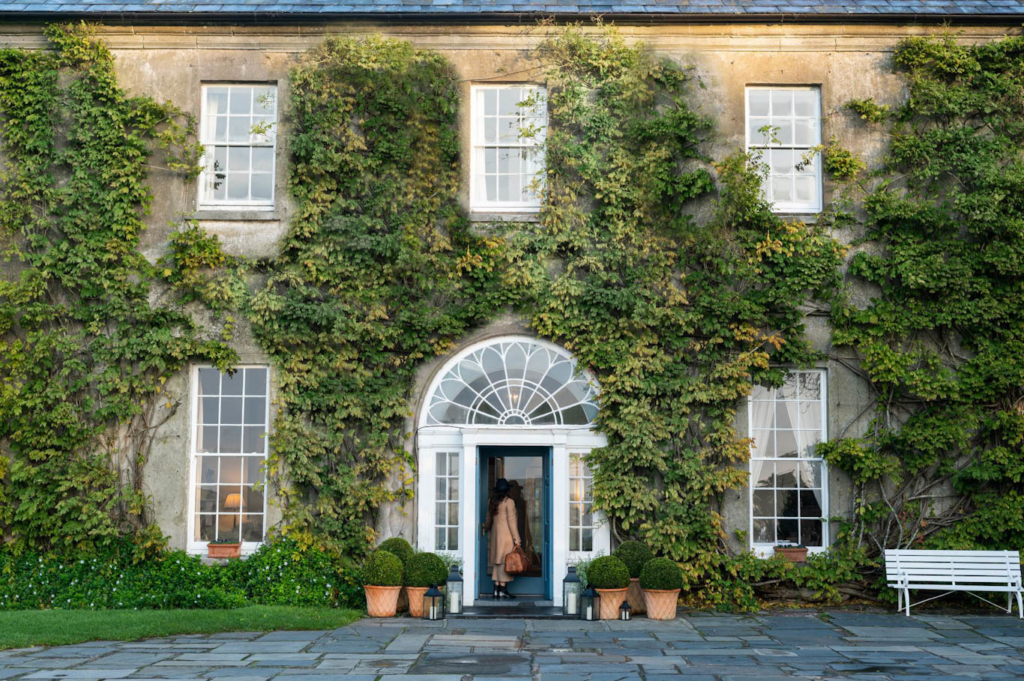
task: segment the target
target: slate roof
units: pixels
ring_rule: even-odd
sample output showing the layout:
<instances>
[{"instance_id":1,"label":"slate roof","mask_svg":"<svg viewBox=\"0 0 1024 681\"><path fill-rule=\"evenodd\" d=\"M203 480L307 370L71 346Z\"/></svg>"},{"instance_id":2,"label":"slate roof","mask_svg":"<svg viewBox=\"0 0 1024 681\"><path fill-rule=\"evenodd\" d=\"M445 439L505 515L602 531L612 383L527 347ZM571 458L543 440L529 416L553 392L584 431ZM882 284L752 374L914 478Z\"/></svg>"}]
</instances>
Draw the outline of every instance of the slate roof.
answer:
<instances>
[{"instance_id":1,"label":"slate roof","mask_svg":"<svg viewBox=\"0 0 1024 681\"><path fill-rule=\"evenodd\" d=\"M251 18L304 18L336 16L397 15L445 17L547 15L588 17L597 14L615 16L675 17L680 20L697 17L747 19L787 16L794 20L830 17L882 21L896 17L925 19L942 17L979 18L1024 18L1024 0L858 0L844 3L839 0L431 0L36 0L0 0L0 19L27 14L71 16L149 15L153 17L179 15L200 19L247 15Z\"/></svg>"}]
</instances>

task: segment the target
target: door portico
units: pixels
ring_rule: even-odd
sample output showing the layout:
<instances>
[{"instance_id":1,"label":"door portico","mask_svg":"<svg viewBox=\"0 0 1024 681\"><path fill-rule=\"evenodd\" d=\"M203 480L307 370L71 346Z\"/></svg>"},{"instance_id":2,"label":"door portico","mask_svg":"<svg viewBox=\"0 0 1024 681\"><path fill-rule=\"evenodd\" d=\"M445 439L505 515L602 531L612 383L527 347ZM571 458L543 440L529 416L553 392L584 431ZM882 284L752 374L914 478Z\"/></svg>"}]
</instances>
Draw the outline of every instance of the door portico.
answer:
<instances>
[{"instance_id":1,"label":"door portico","mask_svg":"<svg viewBox=\"0 0 1024 681\"><path fill-rule=\"evenodd\" d=\"M589 489L581 479L570 480L571 461L605 444L605 437L593 430L597 394L596 383L588 376L576 372L574 359L562 348L533 338L518 336L487 340L457 353L436 375L421 408L417 438L418 471L416 495L417 549L452 555L461 560L466 591L466 606L474 603L481 571L488 568L480 564L481 528L478 506L486 501L487 489L481 489L481 447L546 447L550 453L550 558L547 589L557 606L561 604L561 583L569 563L610 551L610 531L601 514L590 510ZM576 545L569 545L571 530Z\"/></svg>"}]
</instances>

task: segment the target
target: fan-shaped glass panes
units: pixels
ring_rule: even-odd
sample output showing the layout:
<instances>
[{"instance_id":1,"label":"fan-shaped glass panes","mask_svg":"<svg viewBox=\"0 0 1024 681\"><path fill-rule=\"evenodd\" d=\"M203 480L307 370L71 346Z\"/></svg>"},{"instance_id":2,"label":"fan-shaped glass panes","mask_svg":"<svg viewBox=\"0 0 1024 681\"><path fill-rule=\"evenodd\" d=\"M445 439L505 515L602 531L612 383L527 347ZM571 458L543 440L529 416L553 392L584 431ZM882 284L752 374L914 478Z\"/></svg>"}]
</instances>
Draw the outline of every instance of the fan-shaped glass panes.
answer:
<instances>
[{"instance_id":1,"label":"fan-shaped glass panes","mask_svg":"<svg viewBox=\"0 0 1024 681\"><path fill-rule=\"evenodd\" d=\"M517 340L495 342L473 351L446 370L430 399L427 416L427 425L490 425L523 426L590 425L596 417L598 391L584 376L576 372L575 360L566 352L535 341Z\"/></svg>"}]
</instances>

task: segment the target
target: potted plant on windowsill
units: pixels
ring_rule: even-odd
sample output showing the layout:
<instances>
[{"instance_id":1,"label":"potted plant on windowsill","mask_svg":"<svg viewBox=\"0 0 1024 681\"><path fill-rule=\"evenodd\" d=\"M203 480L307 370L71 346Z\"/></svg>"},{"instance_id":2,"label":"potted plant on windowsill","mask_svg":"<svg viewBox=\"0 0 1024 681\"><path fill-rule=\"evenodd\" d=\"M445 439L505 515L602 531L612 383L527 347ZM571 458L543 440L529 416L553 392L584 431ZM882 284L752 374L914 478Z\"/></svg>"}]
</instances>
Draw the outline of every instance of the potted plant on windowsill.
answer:
<instances>
[{"instance_id":1,"label":"potted plant on windowsill","mask_svg":"<svg viewBox=\"0 0 1024 681\"><path fill-rule=\"evenodd\" d=\"M596 589L600 596L600 619L613 620L618 619L620 606L626 598L630 581L629 570L621 560L613 556L603 556L594 560L587 570L588 585Z\"/></svg>"},{"instance_id":2,"label":"potted plant on windowsill","mask_svg":"<svg viewBox=\"0 0 1024 681\"><path fill-rule=\"evenodd\" d=\"M378 547L378 549L387 551L398 557L403 566L404 571L407 567L408 561L415 553L415 551L409 542L403 538L399 537L392 537L382 542ZM407 594L407 589L403 588L399 595L397 606L397 612L403 612L407 610L409 606Z\"/></svg>"},{"instance_id":3,"label":"potted plant on windowsill","mask_svg":"<svg viewBox=\"0 0 1024 681\"><path fill-rule=\"evenodd\" d=\"M642 570L639 581L643 590L648 618L659 620L670 620L675 618L676 614L679 595L683 585L682 573L677 563L667 558L657 558L648 562Z\"/></svg>"},{"instance_id":4,"label":"potted plant on windowsill","mask_svg":"<svg viewBox=\"0 0 1024 681\"><path fill-rule=\"evenodd\" d=\"M786 544L788 545L776 545L774 548L774 555L781 556L794 563L805 563L807 558L808 550L806 546L800 545Z\"/></svg>"},{"instance_id":5,"label":"potted plant on windowsill","mask_svg":"<svg viewBox=\"0 0 1024 681\"><path fill-rule=\"evenodd\" d=\"M230 539L219 539L208 542L207 547L207 554L209 559L231 559L240 557L241 541Z\"/></svg>"},{"instance_id":6,"label":"potted plant on windowsill","mask_svg":"<svg viewBox=\"0 0 1024 681\"><path fill-rule=\"evenodd\" d=\"M616 548L612 555L618 558L627 566L630 576L630 582L627 593L627 599L634 614L642 614L646 612L645 600L639 582L639 577L644 566L655 557L646 544L638 541L625 541Z\"/></svg>"},{"instance_id":7,"label":"potted plant on windowsill","mask_svg":"<svg viewBox=\"0 0 1024 681\"><path fill-rule=\"evenodd\" d=\"M393 617L396 613L399 593L402 589L404 570L399 558L385 550L377 550L370 555L363 567L362 574L367 605L367 609L369 617Z\"/></svg>"},{"instance_id":8,"label":"potted plant on windowsill","mask_svg":"<svg viewBox=\"0 0 1024 681\"><path fill-rule=\"evenodd\" d=\"M446 582L448 571L447 567L442 559L434 553L424 552L411 556L405 565L405 589L408 596L408 606L410 617L422 617L424 593L433 585L441 585Z\"/></svg>"}]
</instances>

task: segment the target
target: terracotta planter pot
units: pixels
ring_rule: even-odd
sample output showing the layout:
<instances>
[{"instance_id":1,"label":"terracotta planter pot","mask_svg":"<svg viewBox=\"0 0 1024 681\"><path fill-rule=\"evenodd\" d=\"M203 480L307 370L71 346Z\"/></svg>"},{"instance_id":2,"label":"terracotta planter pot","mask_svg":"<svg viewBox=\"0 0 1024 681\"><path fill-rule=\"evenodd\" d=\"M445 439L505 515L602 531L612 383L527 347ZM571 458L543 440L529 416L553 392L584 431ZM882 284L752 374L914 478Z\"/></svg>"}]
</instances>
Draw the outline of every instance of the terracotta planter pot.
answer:
<instances>
[{"instance_id":1,"label":"terracotta planter pot","mask_svg":"<svg viewBox=\"0 0 1024 681\"><path fill-rule=\"evenodd\" d=\"M207 544L208 556L211 559L224 559L239 558L241 543L234 543L232 544Z\"/></svg>"},{"instance_id":2,"label":"terracotta planter pot","mask_svg":"<svg viewBox=\"0 0 1024 681\"><path fill-rule=\"evenodd\" d=\"M600 619L605 620L617 620L619 616L619 609L622 603L626 600L628 589L624 588L621 589L595 589L600 596Z\"/></svg>"},{"instance_id":3,"label":"terracotta planter pot","mask_svg":"<svg viewBox=\"0 0 1024 681\"><path fill-rule=\"evenodd\" d=\"M408 609L410 616L418 618L422 617L423 611L423 596L430 587L416 587L406 586L405 591L408 602Z\"/></svg>"},{"instance_id":4,"label":"terracotta planter pot","mask_svg":"<svg viewBox=\"0 0 1024 681\"><path fill-rule=\"evenodd\" d=\"M369 617L393 617L396 613L398 597L402 587L398 586L391 587L385 586L376 586L366 585L364 587L367 603L367 609Z\"/></svg>"},{"instance_id":5,"label":"terracotta planter pot","mask_svg":"<svg viewBox=\"0 0 1024 681\"><path fill-rule=\"evenodd\" d=\"M631 578L627 593L627 599L634 615L646 613L646 603L643 592L639 585L639 578Z\"/></svg>"},{"instance_id":6,"label":"terracotta planter pot","mask_svg":"<svg viewBox=\"0 0 1024 681\"><path fill-rule=\"evenodd\" d=\"M774 554L777 555L782 556L794 563L802 563L806 562L808 551L807 547L774 547Z\"/></svg>"},{"instance_id":7,"label":"terracotta planter pot","mask_svg":"<svg viewBox=\"0 0 1024 681\"><path fill-rule=\"evenodd\" d=\"M643 594L646 602L647 616L649 619L660 620L671 620L676 617L679 594L681 590L677 589L675 590L643 590Z\"/></svg>"}]
</instances>

